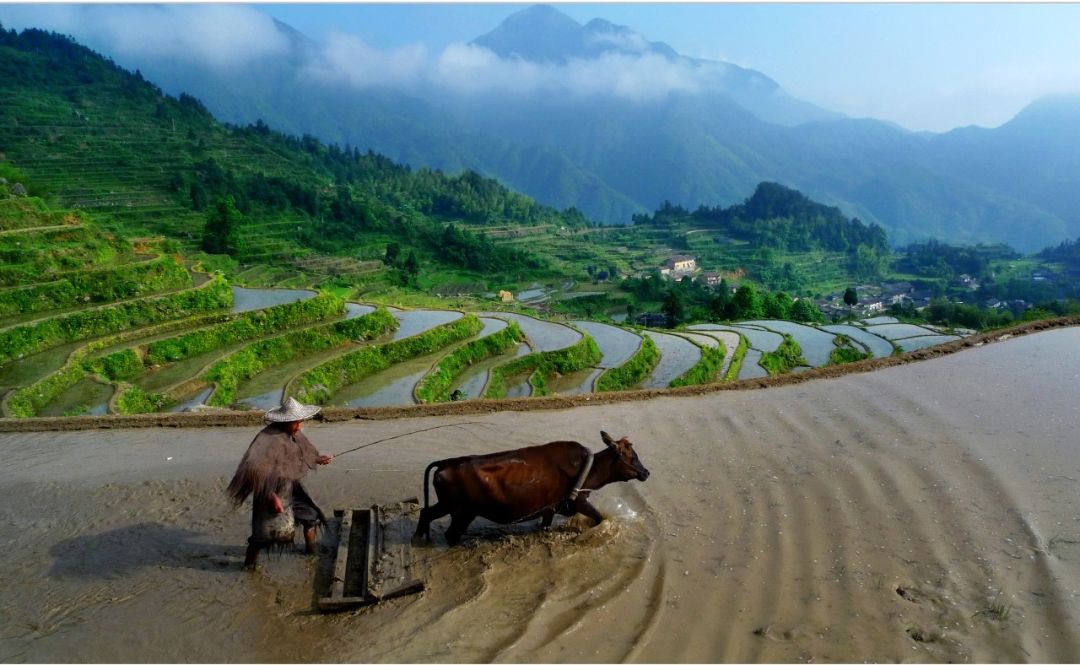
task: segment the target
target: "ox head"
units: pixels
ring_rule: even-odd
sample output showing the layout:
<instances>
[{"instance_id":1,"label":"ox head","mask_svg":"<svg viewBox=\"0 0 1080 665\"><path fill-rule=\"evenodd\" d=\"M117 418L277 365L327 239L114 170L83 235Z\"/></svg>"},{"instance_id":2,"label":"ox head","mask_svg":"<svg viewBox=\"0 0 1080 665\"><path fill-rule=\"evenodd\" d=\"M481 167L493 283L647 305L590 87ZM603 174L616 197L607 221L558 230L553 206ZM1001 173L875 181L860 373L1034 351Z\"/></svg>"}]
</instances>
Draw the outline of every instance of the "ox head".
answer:
<instances>
[{"instance_id":1,"label":"ox head","mask_svg":"<svg viewBox=\"0 0 1080 665\"><path fill-rule=\"evenodd\" d=\"M631 442L625 436L616 442L605 432L601 431L601 437L605 445L614 451L618 460L616 466L620 479L627 480L637 479L644 482L651 473L644 466L633 449Z\"/></svg>"}]
</instances>

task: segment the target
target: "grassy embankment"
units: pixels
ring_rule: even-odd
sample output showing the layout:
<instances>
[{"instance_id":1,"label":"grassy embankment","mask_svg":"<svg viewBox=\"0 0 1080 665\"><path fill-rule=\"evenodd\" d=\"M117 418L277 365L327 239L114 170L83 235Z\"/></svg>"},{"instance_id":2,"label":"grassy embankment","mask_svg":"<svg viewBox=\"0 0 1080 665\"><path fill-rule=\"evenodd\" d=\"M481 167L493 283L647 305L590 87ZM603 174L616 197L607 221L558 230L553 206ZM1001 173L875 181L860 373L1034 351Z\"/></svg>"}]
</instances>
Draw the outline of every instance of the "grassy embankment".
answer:
<instances>
[{"instance_id":1,"label":"grassy embankment","mask_svg":"<svg viewBox=\"0 0 1080 665\"><path fill-rule=\"evenodd\" d=\"M557 373L564 374L584 369L599 362L602 356L598 345L591 336L583 332L581 339L571 346L559 350L532 353L493 368L484 394L485 398L500 398L506 396L509 378L528 373L534 396L548 394L547 379Z\"/></svg>"},{"instance_id":2,"label":"grassy embankment","mask_svg":"<svg viewBox=\"0 0 1080 665\"><path fill-rule=\"evenodd\" d=\"M641 346L628 360L618 367L606 370L596 381L596 392L602 392L624 390L632 388L640 384L655 368L660 359L660 351L651 337L643 336Z\"/></svg>"},{"instance_id":3,"label":"grassy embankment","mask_svg":"<svg viewBox=\"0 0 1080 665\"><path fill-rule=\"evenodd\" d=\"M474 314L468 314L461 318L410 337L387 343L368 346L334 359L305 372L290 382L286 389L287 394L292 394L302 401L310 403L325 404L342 388L385 369L396 363L438 351L454 343L476 335L483 329L483 323Z\"/></svg>"},{"instance_id":4,"label":"grassy embankment","mask_svg":"<svg viewBox=\"0 0 1080 665\"><path fill-rule=\"evenodd\" d=\"M699 385L715 382L722 367L726 352L726 348L723 342L718 340L718 344L716 348L701 344L694 340L687 339L701 350L701 358L687 372L671 381L668 387L677 387Z\"/></svg>"},{"instance_id":5,"label":"grassy embankment","mask_svg":"<svg viewBox=\"0 0 1080 665\"><path fill-rule=\"evenodd\" d=\"M509 321L507 327L495 333L467 343L457 348L436 364L432 369L416 386L414 394L417 401L423 403L446 401L450 399L450 387L455 379L473 364L507 351L525 340L525 336L516 321Z\"/></svg>"},{"instance_id":6,"label":"grassy embankment","mask_svg":"<svg viewBox=\"0 0 1080 665\"><path fill-rule=\"evenodd\" d=\"M828 365L839 365L871 358L873 357L872 352L861 343L854 340L846 335L838 334L833 337L833 342L836 347L830 353Z\"/></svg>"},{"instance_id":7,"label":"grassy embankment","mask_svg":"<svg viewBox=\"0 0 1080 665\"><path fill-rule=\"evenodd\" d=\"M782 342L775 351L763 353L760 364L771 375L786 373L799 366L810 366L803 356L801 347L791 335L784 333Z\"/></svg>"}]
</instances>

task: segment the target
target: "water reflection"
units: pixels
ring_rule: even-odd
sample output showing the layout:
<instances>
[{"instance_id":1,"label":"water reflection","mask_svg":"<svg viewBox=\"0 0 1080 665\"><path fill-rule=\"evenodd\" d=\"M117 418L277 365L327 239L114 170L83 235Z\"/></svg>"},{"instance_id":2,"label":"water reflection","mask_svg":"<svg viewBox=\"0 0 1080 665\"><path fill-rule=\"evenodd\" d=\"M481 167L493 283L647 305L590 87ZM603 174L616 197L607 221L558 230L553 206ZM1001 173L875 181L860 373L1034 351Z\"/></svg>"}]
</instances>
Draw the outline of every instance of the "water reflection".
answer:
<instances>
[{"instance_id":1,"label":"water reflection","mask_svg":"<svg viewBox=\"0 0 1080 665\"><path fill-rule=\"evenodd\" d=\"M234 298L234 304L230 311L236 313L262 309L273 306L301 301L315 297L316 292L308 290L280 289L256 289L231 286Z\"/></svg>"}]
</instances>

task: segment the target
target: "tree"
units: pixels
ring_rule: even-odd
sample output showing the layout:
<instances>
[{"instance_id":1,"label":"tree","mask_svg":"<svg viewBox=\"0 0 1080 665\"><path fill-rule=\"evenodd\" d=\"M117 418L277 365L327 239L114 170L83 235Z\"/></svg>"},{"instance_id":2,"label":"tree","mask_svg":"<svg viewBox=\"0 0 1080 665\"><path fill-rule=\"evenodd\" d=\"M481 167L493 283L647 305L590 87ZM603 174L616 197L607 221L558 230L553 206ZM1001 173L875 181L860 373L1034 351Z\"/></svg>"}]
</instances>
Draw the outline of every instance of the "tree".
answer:
<instances>
[{"instance_id":1,"label":"tree","mask_svg":"<svg viewBox=\"0 0 1080 665\"><path fill-rule=\"evenodd\" d=\"M791 311L791 318L796 321L805 322L824 321L824 316L814 302L807 298L801 298L794 302Z\"/></svg>"},{"instance_id":2,"label":"tree","mask_svg":"<svg viewBox=\"0 0 1080 665\"><path fill-rule=\"evenodd\" d=\"M396 242L391 242L387 244L383 260L386 265L391 266L395 265L400 254L400 245Z\"/></svg>"},{"instance_id":3,"label":"tree","mask_svg":"<svg viewBox=\"0 0 1080 665\"><path fill-rule=\"evenodd\" d=\"M672 288L667 293L661 307L661 311L667 316L667 326L672 329L679 324L685 317L686 306L680 294L676 289Z\"/></svg>"},{"instance_id":4,"label":"tree","mask_svg":"<svg viewBox=\"0 0 1080 665\"><path fill-rule=\"evenodd\" d=\"M404 271L411 277L415 277L419 272L419 262L414 252L410 249L404 264Z\"/></svg>"},{"instance_id":5,"label":"tree","mask_svg":"<svg viewBox=\"0 0 1080 665\"><path fill-rule=\"evenodd\" d=\"M738 288L731 303L729 319L758 319L763 317L762 299L751 284L745 284Z\"/></svg>"},{"instance_id":6,"label":"tree","mask_svg":"<svg viewBox=\"0 0 1080 665\"><path fill-rule=\"evenodd\" d=\"M845 291L843 296L843 300L846 305L850 307L855 306L858 302L858 297L856 289L853 287L848 287Z\"/></svg>"},{"instance_id":7,"label":"tree","mask_svg":"<svg viewBox=\"0 0 1080 665\"><path fill-rule=\"evenodd\" d=\"M208 253L236 255L241 250L241 240L238 227L242 215L236 208L233 196L218 197L208 213L203 232L202 249Z\"/></svg>"}]
</instances>

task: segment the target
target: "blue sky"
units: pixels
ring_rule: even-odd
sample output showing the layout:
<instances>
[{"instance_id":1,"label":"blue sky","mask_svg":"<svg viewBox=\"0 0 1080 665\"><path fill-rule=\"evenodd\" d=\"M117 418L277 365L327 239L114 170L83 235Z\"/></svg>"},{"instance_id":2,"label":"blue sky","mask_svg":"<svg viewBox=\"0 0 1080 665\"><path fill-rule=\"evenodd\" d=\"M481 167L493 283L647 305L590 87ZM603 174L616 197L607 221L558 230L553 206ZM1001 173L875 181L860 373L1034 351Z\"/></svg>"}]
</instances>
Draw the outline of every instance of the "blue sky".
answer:
<instances>
[{"instance_id":1,"label":"blue sky","mask_svg":"<svg viewBox=\"0 0 1080 665\"><path fill-rule=\"evenodd\" d=\"M795 96L854 117L876 117L915 130L943 131L970 124L992 127L1002 124L1027 104L1045 94L1080 91L1080 4L687 4L660 3L556 4L560 10L583 24L596 16L630 27L651 40L666 42L684 55L728 61L764 72ZM41 27L66 32L127 64L154 49L172 49L179 54L198 49L222 64L265 45L259 36L267 32L267 13L319 41L338 39L339 53L352 58L367 54L380 66L402 66L411 71L438 58L448 47L469 41L497 26L506 16L529 5L432 3L428 4L273 4L251 5L168 5L165 19L157 6L0 4L0 20L8 27Z\"/></svg>"}]
</instances>

